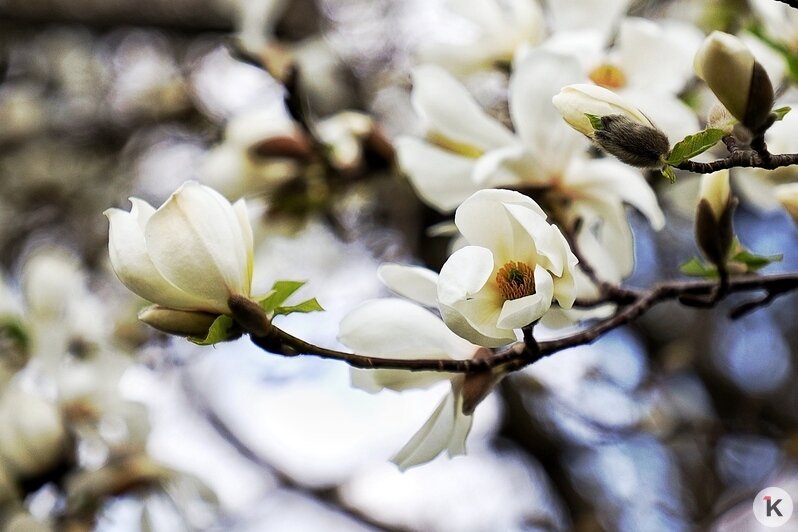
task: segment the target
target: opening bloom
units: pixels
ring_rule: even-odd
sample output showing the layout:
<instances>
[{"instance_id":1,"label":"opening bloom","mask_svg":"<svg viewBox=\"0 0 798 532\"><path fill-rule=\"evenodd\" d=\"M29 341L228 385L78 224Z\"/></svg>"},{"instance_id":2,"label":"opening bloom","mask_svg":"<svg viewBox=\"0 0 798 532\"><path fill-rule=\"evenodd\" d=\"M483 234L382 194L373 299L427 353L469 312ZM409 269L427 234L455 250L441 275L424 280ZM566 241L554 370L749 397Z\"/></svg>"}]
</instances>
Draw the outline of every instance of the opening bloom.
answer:
<instances>
[{"instance_id":1,"label":"opening bloom","mask_svg":"<svg viewBox=\"0 0 798 532\"><path fill-rule=\"evenodd\" d=\"M474 343L488 347L503 345L516 339L515 331L541 318L556 299L563 308L570 308L575 298L576 287L574 272L577 261L559 229L545 221L546 215L532 199L515 191L494 189L479 191L464 202L456 212L455 223L469 245L453 253L441 269L437 285L438 304L444 321L454 332Z\"/></svg>"},{"instance_id":2,"label":"opening bloom","mask_svg":"<svg viewBox=\"0 0 798 532\"><path fill-rule=\"evenodd\" d=\"M109 252L112 267L123 284L143 298L167 309L229 315L228 299L233 295L250 296L253 266L253 236L244 201L240 200L232 204L215 190L195 182L186 182L157 210L143 200L131 198L132 207L129 213L118 208L105 211L110 223Z\"/></svg>"}]
</instances>

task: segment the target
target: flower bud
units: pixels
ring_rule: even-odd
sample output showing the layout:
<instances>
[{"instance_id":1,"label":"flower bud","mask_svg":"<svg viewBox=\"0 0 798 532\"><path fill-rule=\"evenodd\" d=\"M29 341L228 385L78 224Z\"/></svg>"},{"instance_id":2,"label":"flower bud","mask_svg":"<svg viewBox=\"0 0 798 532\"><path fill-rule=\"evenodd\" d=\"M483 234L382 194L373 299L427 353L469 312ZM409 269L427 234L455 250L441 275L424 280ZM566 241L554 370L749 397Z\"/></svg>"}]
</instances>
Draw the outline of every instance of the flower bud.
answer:
<instances>
[{"instance_id":1,"label":"flower bud","mask_svg":"<svg viewBox=\"0 0 798 532\"><path fill-rule=\"evenodd\" d=\"M589 137L600 147L623 162L632 166L647 168L661 167L670 147L667 136L655 127L649 119L635 107L622 99L616 94L602 87L586 84L577 84L564 87L553 99L553 103L568 124L578 131Z\"/></svg>"},{"instance_id":2,"label":"flower bud","mask_svg":"<svg viewBox=\"0 0 798 532\"><path fill-rule=\"evenodd\" d=\"M724 106L719 103L715 103L711 108L707 117L707 128L720 129L724 132L724 135L729 135L733 133L734 127L738 122Z\"/></svg>"},{"instance_id":3,"label":"flower bud","mask_svg":"<svg viewBox=\"0 0 798 532\"><path fill-rule=\"evenodd\" d=\"M792 183L788 184L776 186L774 191L776 198L782 205L795 222L798 224L798 183Z\"/></svg>"},{"instance_id":4,"label":"flower bud","mask_svg":"<svg viewBox=\"0 0 798 532\"><path fill-rule=\"evenodd\" d=\"M40 397L9 386L0 402L0 425L3 429L0 433L0 460L6 463L14 475L24 477L32 477L43 473L63 459L67 448L68 434L55 404Z\"/></svg>"},{"instance_id":5,"label":"flower bud","mask_svg":"<svg viewBox=\"0 0 798 532\"><path fill-rule=\"evenodd\" d=\"M773 88L770 79L761 64L756 61L752 53L741 40L734 36L726 33L714 31L704 42L695 57L694 66L697 75L704 80L712 91L729 112L745 126L755 132L760 131L768 121L774 98Z\"/></svg>"},{"instance_id":6,"label":"flower bud","mask_svg":"<svg viewBox=\"0 0 798 532\"><path fill-rule=\"evenodd\" d=\"M145 307L138 315L138 319L152 327L168 334L183 336L205 337L217 316L209 313L198 311L186 311L167 308L156 305Z\"/></svg>"},{"instance_id":7,"label":"flower bud","mask_svg":"<svg viewBox=\"0 0 798 532\"><path fill-rule=\"evenodd\" d=\"M734 202L730 194L729 173L727 169L702 176L699 199L696 212L695 229L696 242L703 253L711 262L720 268L724 266L734 239L732 223L732 216L734 208Z\"/></svg>"}]
</instances>

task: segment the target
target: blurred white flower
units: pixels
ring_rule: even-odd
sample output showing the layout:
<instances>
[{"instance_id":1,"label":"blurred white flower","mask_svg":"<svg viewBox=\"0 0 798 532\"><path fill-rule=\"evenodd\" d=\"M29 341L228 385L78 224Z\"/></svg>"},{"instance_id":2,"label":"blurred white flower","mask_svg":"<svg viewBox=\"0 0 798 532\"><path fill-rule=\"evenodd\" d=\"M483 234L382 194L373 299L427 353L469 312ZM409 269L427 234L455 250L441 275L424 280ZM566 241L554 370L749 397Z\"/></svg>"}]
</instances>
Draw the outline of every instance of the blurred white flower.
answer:
<instances>
[{"instance_id":1,"label":"blurred white flower","mask_svg":"<svg viewBox=\"0 0 798 532\"><path fill-rule=\"evenodd\" d=\"M236 199L249 194L268 192L298 175L304 165L303 159L309 152L309 146L301 130L282 110L247 112L233 117L225 128L224 140L207 152L201 167L201 181L231 199Z\"/></svg>"},{"instance_id":2,"label":"blurred white flower","mask_svg":"<svg viewBox=\"0 0 798 532\"><path fill-rule=\"evenodd\" d=\"M774 189L777 185L798 182L798 166L789 166L770 170L766 170L754 168L736 168L732 170L735 189L746 203L764 211L773 211L780 208L780 203L776 197ZM798 101L786 102L793 110L788 112L781 121L774 123L765 134L765 139L770 153L798 153Z\"/></svg>"},{"instance_id":3,"label":"blurred white flower","mask_svg":"<svg viewBox=\"0 0 798 532\"><path fill-rule=\"evenodd\" d=\"M609 47L610 35L605 35L603 39L553 39L543 44L544 48L562 53L569 53L578 59L587 78L597 85L611 90L639 110L667 134L672 144L699 129L696 113L677 96L693 76L692 67L693 58L704 36L699 29L689 23L667 20L655 21L632 17L621 20L617 36Z\"/></svg>"},{"instance_id":4,"label":"blurred white flower","mask_svg":"<svg viewBox=\"0 0 798 532\"><path fill-rule=\"evenodd\" d=\"M474 38L463 42L440 42L424 43L419 50L419 59L424 63L434 63L454 73L464 74L483 68L490 68L499 63L510 63L519 47L537 45L543 37L544 27L543 14L536 0L512 0L503 4L496 0L449 0L447 3L452 12L464 18L473 25L475 32Z\"/></svg>"},{"instance_id":5,"label":"blurred white flower","mask_svg":"<svg viewBox=\"0 0 798 532\"><path fill-rule=\"evenodd\" d=\"M110 223L109 250L112 267L123 284L143 298L165 308L222 314L229 313L228 300L231 295L250 296L253 266L253 236L245 204L242 199L232 205L215 190L194 182L186 182L157 210L143 200L131 198L132 208L130 213L116 208L105 211Z\"/></svg>"},{"instance_id":6,"label":"blurred white flower","mask_svg":"<svg viewBox=\"0 0 798 532\"><path fill-rule=\"evenodd\" d=\"M798 183L791 183L775 187L775 196L795 222L798 223Z\"/></svg>"},{"instance_id":7,"label":"blurred white flower","mask_svg":"<svg viewBox=\"0 0 798 532\"><path fill-rule=\"evenodd\" d=\"M795 53L798 53L798 10L790 6L786 3L775 2L768 0L750 0L750 6L763 24L767 35L781 43L788 49Z\"/></svg>"},{"instance_id":8,"label":"blurred white flower","mask_svg":"<svg viewBox=\"0 0 798 532\"><path fill-rule=\"evenodd\" d=\"M535 193L559 223L569 225L582 218L584 230L580 232L579 240L597 240L597 245L586 244L583 251L605 281L617 282L631 273L634 263L632 236L626 218L624 203L631 204L645 214L656 230L664 226L664 218L654 193L639 172L615 160L588 158L586 139L565 124L552 103L552 98L564 86L584 80L583 68L575 58L542 50L531 51L516 68L511 79L509 101L511 115L516 131L515 135L481 109L462 85L441 69L431 66L420 67L414 75L413 104L427 127L427 140L401 136L395 143L400 164L421 198L442 212L451 211L472 193L483 188L507 186L523 188ZM593 296L596 288L580 274L580 298ZM587 235L597 229L597 236Z\"/></svg>"},{"instance_id":9,"label":"blurred white flower","mask_svg":"<svg viewBox=\"0 0 798 532\"><path fill-rule=\"evenodd\" d=\"M66 450L68 437L67 430L55 404L35 394L23 390L15 382L6 388L0 400L0 461L5 463L12 475L25 477L42 473L62 459Z\"/></svg>"},{"instance_id":10,"label":"blurred white flower","mask_svg":"<svg viewBox=\"0 0 798 532\"><path fill-rule=\"evenodd\" d=\"M385 358L466 360L485 352L481 348L457 336L434 314L410 302L398 299L381 299L367 302L350 312L340 324L339 340L358 354ZM469 375L434 372L414 372L402 370L362 370L352 369L351 376L353 385L372 393L388 388L397 391L416 388L426 388L441 381L450 381L451 387L425 424L392 459L401 470L430 461L444 451L451 457L466 453L466 439L471 428L473 409L488 393L499 378L490 373Z\"/></svg>"},{"instance_id":11,"label":"blurred white flower","mask_svg":"<svg viewBox=\"0 0 798 532\"><path fill-rule=\"evenodd\" d=\"M457 209L455 223L469 245L454 252L442 267L437 286L438 303L444 321L457 334L477 344L489 347L504 345L516 339L515 331L541 318L555 299L563 308L570 308L576 296L574 271L577 261L559 228L546 222L546 215L534 201L519 192L505 190L483 190L474 194Z\"/></svg>"}]
</instances>

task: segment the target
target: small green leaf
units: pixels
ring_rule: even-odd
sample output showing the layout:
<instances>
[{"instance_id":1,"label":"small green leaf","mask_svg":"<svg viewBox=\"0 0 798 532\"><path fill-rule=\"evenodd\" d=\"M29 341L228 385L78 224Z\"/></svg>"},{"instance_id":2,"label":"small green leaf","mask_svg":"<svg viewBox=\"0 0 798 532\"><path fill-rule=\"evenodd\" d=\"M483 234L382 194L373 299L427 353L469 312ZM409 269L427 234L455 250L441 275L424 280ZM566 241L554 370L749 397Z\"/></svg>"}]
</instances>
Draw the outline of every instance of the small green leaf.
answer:
<instances>
[{"instance_id":1,"label":"small green leaf","mask_svg":"<svg viewBox=\"0 0 798 532\"><path fill-rule=\"evenodd\" d=\"M680 266L680 271L684 274L689 276L710 278L719 276L718 275L717 269L713 266L706 264L697 257L694 257Z\"/></svg>"},{"instance_id":2,"label":"small green leaf","mask_svg":"<svg viewBox=\"0 0 798 532\"><path fill-rule=\"evenodd\" d=\"M775 109L771 112L775 115L775 120L778 121L782 120L787 113L791 111L791 107L787 106L782 107L777 109Z\"/></svg>"},{"instance_id":3,"label":"small green leaf","mask_svg":"<svg viewBox=\"0 0 798 532\"><path fill-rule=\"evenodd\" d=\"M318 302L315 298L313 298L292 306L285 306L277 307L274 311L274 315L285 315L293 313L307 313L317 311L324 311L323 307Z\"/></svg>"},{"instance_id":4,"label":"small green leaf","mask_svg":"<svg viewBox=\"0 0 798 532\"><path fill-rule=\"evenodd\" d=\"M589 120L592 128L599 131L604 129L604 126L601 117L591 114L585 112L585 115Z\"/></svg>"},{"instance_id":5,"label":"small green leaf","mask_svg":"<svg viewBox=\"0 0 798 532\"><path fill-rule=\"evenodd\" d=\"M195 337L188 337L188 340L198 345L211 345L236 338L240 335L235 331L234 322L231 317L224 315L218 316L209 329L205 338Z\"/></svg>"},{"instance_id":6,"label":"small green leaf","mask_svg":"<svg viewBox=\"0 0 798 532\"><path fill-rule=\"evenodd\" d=\"M783 260L783 255L781 254L765 256L754 254L744 249L732 257L731 261L742 263L748 267L748 271L757 271L774 262L779 262Z\"/></svg>"},{"instance_id":7,"label":"small green leaf","mask_svg":"<svg viewBox=\"0 0 798 532\"><path fill-rule=\"evenodd\" d=\"M305 284L305 281L276 281L269 292L257 301L267 314L270 314L300 288Z\"/></svg>"},{"instance_id":8,"label":"small green leaf","mask_svg":"<svg viewBox=\"0 0 798 532\"><path fill-rule=\"evenodd\" d=\"M677 178L677 176L675 172L672 167L665 165L667 166L662 167L661 171L664 177L668 179L671 183L675 183Z\"/></svg>"},{"instance_id":9,"label":"small green leaf","mask_svg":"<svg viewBox=\"0 0 798 532\"><path fill-rule=\"evenodd\" d=\"M665 162L671 165L677 165L692 158L704 152L716 144L724 135L723 129L709 128L687 137L675 144Z\"/></svg>"}]
</instances>

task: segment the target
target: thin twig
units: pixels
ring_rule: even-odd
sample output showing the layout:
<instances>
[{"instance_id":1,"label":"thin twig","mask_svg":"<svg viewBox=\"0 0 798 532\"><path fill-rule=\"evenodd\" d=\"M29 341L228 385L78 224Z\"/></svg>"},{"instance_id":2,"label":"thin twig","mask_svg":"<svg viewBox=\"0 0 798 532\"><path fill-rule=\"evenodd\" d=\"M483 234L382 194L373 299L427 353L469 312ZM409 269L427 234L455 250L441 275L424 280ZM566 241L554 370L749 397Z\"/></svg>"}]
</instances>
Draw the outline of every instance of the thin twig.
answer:
<instances>
[{"instance_id":1,"label":"thin twig","mask_svg":"<svg viewBox=\"0 0 798 532\"><path fill-rule=\"evenodd\" d=\"M533 337L525 342L517 342L495 353L490 357L467 360L435 359L396 359L376 357L340 351L317 346L293 336L275 326L271 326L269 334L262 336L250 335L252 342L267 351L284 356L308 355L342 361L354 367L364 369L400 369L412 371L429 371L459 373L474 373L497 369L508 372L518 370L544 357L563 350L591 343L610 331L633 321L657 304L666 301L712 294L717 291L717 280L673 281L661 283L646 291L636 292L635 300L618 311L615 315L573 335L545 342L536 342ZM765 290L771 296L737 308L738 316L769 303L777 296L798 289L798 273L765 276L747 275L729 279L726 294ZM231 300L231 307L235 317L238 307Z\"/></svg>"},{"instance_id":2,"label":"thin twig","mask_svg":"<svg viewBox=\"0 0 798 532\"><path fill-rule=\"evenodd\" d=\"M798 164L798 154L771 154L765 150L761 153L751 150L735 150L728 157L709 162L685 161L675 166L676 168L702 174L712 173L721 170L736 167L754 167L769 170Z\"/></svg>"}]
</instances>

